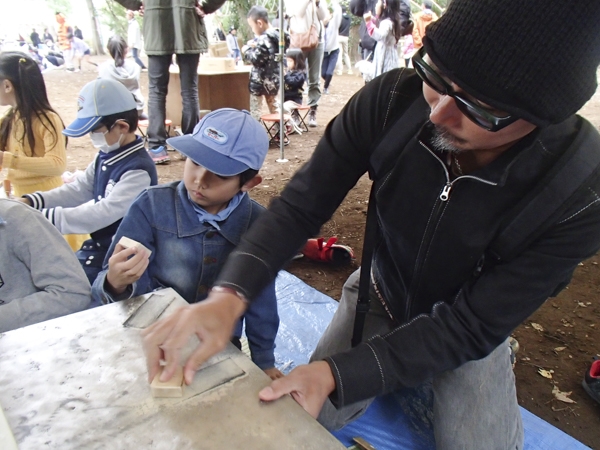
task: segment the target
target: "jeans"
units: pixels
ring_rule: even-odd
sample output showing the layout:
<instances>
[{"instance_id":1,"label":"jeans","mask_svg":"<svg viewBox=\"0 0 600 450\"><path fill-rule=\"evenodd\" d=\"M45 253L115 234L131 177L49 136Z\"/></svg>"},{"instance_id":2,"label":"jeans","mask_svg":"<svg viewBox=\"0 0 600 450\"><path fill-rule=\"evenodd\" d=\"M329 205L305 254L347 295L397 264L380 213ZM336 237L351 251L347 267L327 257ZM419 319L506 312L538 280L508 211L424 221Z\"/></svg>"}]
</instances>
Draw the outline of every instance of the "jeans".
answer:
<instances>
[{"instance_id":1,"label":"jeans","mask_svg":"<svg viewBox=\"0 0 600 450\"><path fill-rule=\"evenodd\" d=\"M508 340L485 358L467 363L455 369L437 374L431 382L433 395L433 425L437 449L523 449L523 428L517 398ZM310 360L322 360L325 356L349 350L353 327L358 291L360 269L352 274L345 283L340 304L331 322L321 338ZM373 399L342 407L338 411L328 399L325 403L317 420L328 429L337 429L362 415ZM396 327L372 291L370 310L366 318L363 333L363 342L373 336L386 334ZM412 390L418 390L424 387L420 386Z\"/></svg>"},{"instance_id":2,"label":"jeans","mask_svg":"<svg viewBox=\"0 0 600 450\"><path fill-rule=\"evenodd\" d=\"M339 49L336 49L330 52L324 52L321 73L321 75L324 80L324 88L326 89L328 88L334 73L338 59L339 53Z\"/></svg>"},{"instance_id":3,"label":"jeans","mask_svg":"<svg viewBox=\"0 0 600 450\"><path fill-rule=\"evenodd\" d=\"M340 46L340 50L341 54L339 56L337 64L337 69L340 74L343 70L344 63L348 67L348 72L352 72L352 67L351 62L348 51L348 47L349 37L345 36L338 36L338 41Z\"/></svg>"},{"instance_id":4,"label":"jeans","mask_svg":"<svg viewBox=\"0 0 600 450\"><path fill-rule=\"evenodd\" d=\"M324 43L320 42L317 47L306 53L305 54L307 62L308 70L308 106L316 108L320 99L322 94L320 84L321 65L322 63L324 48Z\"/></svg>"},{"instance_id":5,"label":"jeans","mask_svg":"<svg viewBox=\"0 0 600 450\"><path fill-rule=\"evenodd\" d=\"M136 48L132 48L132 55L134 60L142 69L146 69L146 67L143 62L139 57L139 50Z\"/></svg>"},{"instance_id":6,"label":"jeans","mask_svg":"<svg viewBox=\"0 0 600 450\"><path fill-rule=\"evenodd\" d=\"M167 137L165 125L166 113L166 97L168 92L169 70L173 55L148 55L149 98L148 105L149 125L147 131L149 146L154 148L165 145ZM183 134L191 134L199 119L198 78L197 71L199 60L199 54L177 54L176 59L180 73L181 93L183 110L182 114L181 127Z\"/></svg>"}]
</instances>

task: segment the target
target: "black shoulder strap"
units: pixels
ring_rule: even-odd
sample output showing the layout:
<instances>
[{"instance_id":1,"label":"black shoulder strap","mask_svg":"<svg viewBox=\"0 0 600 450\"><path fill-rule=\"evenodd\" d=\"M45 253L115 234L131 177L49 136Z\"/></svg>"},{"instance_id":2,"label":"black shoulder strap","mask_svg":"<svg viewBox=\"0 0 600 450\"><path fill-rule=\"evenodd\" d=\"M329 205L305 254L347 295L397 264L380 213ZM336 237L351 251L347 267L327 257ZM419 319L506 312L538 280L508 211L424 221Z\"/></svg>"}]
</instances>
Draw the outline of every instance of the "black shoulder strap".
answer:
<instances>
[{"instance_id":1,"label":"black shoulder strap","mask_svg":"<svg viewBox=\"0 0 600 450\"><path fill-rule=\"evenodd\" d=\"M402 70L390 94L388 112L392 107L394 102L401 101L402 97L413 97L406 102L406 107L397 120L389 127L387 123L383 123L384 136L380 139L372 153L370 158L369 177L375 181L382 178L392 168L402 149L419 130L427 116L427 109L424 104L424 99L419 95L414 96L414 86L409 86L411 91L404 92L405 85L401 84L407 72ZM369 295L371 264L373 253L379 230L376 209L376 186L374 181L370 192L362 256L357 305L351 344L355 346L361 342L365 319L370 307L370 299Z\"/></svg>"},{"instance_id":2,"label":"black shoulder strap","mask_svg":"<svg viewBox=\"0 0 600 450\"><path fill-rule=\"evenodd\" d=\"M496 239L491 244L488 251L497 261L509 261L519 254L554 223L554 219L566 210L578 196L578 190L587 188L592 180L597 176L600 169L600 135L587 121L583 120L580 132L568 149L557 161L545 177L538 183L536 187L515 206L508 222Z\"/></svg>"}]
</instances>

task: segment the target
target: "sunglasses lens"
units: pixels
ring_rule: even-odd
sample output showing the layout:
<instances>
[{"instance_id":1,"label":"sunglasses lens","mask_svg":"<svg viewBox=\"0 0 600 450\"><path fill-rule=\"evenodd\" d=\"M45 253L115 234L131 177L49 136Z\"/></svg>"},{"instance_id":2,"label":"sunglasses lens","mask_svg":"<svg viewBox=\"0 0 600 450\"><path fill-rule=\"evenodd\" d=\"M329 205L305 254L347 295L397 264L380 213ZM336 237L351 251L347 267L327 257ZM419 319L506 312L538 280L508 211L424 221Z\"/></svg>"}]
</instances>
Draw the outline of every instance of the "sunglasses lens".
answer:
<instances>
[{"instance_id":1,"label":"sunglasses lens","mask_svg":"<svg viewBox=\"0 0 600 450\"><path fill-rule=\"evenodd\" d=\"M458 107L465 115L467 117L476 124L487 130L492 130L495 125L491 118L483 113L480 109L475 107L471 103L466 101L460 97L456 96L455 99Z\"/></svg>"}]
</instances>

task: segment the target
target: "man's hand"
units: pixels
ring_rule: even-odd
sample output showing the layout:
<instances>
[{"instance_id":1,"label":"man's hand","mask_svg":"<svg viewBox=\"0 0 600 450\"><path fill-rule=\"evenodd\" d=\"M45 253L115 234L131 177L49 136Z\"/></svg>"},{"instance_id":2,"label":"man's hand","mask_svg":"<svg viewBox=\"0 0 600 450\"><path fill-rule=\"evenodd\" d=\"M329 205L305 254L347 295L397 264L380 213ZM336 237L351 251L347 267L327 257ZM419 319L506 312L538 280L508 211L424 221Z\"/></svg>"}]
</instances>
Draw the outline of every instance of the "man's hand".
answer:
<instances>
[{"instance_id":1,"label":"man's hand","mask_svg":"<svg viewBox=\"0 0 600 450\"><path fill-rule=\"evenodd\" d=\"M185 363L184 368L184 376L186 384L191 384L196 371L200 365L213 355L223 350L230 340L235 324L246 308L246 304L238 296L228 293L212 292L207 299L199 303L181 308L171 315L159 321L142 331L144 351L147 359L148 377L149 383L159 371L161 358L167 362L159 381L166 381L172 377L179 362L180 354L192 335L196 335L200 341L199 345Z\"/></svg>"},{"instance_id":2,"label":"man's hand","mask_svg":"<svg viewBox=\"0 0 600 450\"><path fill-rule=\"evenodd\" d=\"M290 394L312 417L317 418L327 397L336 389L335 380L328 363L324 361L319 361L306 365L302 365L293 370L289 375L274 381L270 385L259 392L259 398L264 401L272 401L281 397L286 394Z\"/></svg>"},{"instance_id":3,"label":"man's hand","mask_svg":"<svg viewBox=\"0 0 600 450\"><path fill-rule=\"evenodd\" d=\"M199 1L197 1L195 7L196 13L200 18L204 18L206 15Z\"/></svg>"},{"instance_id":4,"label":"man's hand","mask_svg":"<svg viewBox=\"0 0 600 450\"><path fill-rule=\"evenodd\" d=\"M109 269L106 278L107 287L111 293L117 295L122 293L126 290L128 286L139 280L147 268L149 263L149 253L144 249L139 249L135 247L126 248L117 242L114 251L108 262Z\"/></svg>"}]
</instances>

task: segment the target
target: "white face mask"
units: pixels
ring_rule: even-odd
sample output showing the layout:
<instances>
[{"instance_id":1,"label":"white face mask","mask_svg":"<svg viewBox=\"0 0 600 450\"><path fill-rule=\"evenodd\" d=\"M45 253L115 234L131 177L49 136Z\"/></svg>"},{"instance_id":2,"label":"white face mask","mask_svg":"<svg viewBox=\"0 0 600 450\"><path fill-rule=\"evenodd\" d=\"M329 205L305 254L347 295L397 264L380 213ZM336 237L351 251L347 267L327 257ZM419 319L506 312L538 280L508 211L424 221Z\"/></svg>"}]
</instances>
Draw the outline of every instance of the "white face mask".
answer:
<instances>
[{"instance_id":1,"label":"white face mask","mask_svg":"<svg viewBox=\"0 0 600 450\"><path fill-rule=\"evenodd\" d=\"M118 141L111 145L107 144L106 140L105 135L111 131L109 129L105 132L91 132L90 135L91 140L94 147L105 153L108 153L120 148L122 139L124 134L121 134Z\"/></svg>"}]
</instances>

